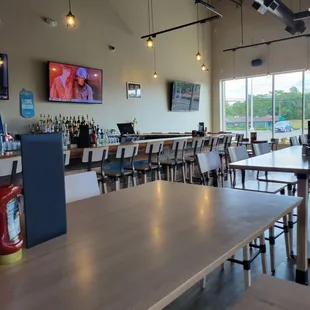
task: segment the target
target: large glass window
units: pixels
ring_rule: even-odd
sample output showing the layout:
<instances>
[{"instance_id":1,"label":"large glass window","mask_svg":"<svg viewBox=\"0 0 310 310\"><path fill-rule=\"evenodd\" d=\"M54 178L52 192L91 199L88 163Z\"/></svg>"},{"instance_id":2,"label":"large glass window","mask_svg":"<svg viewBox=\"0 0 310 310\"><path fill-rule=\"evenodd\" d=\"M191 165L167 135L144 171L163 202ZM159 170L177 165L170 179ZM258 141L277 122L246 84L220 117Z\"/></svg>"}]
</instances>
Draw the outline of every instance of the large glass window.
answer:
<instances>
[{"instance_id":1,"label":"large glass window","mask_svg":"<svg viewBox=\"0 0 310 310\"><path fill-rule=\"evenodd\" d=\"M222 129L236 133L243 133L247 136L250 136L250 132L256 131L258 140L266 140L270 141L271 138L278 138L283 142L289 143L289 137L294 136L298 136L308 130L308 119L310 122L310 72L290 72L272 76L250 77L242 79L222 81L223 97L224 125ZM305 103L303 108L303 97Z\"/></svg>"},{"instance_id":2,"label":"large glass window","mask_svg":"<svg viewBox=\"0 0 310 310\"><path fill-rule=\"evenodd\" d=\"M289 137L294 136L298 136L302 134L302 72L296 72L292 73L288 73L275 75L275 138L279 138L282 142L289 139Z\"/></svg>"},{"instance_id":3,"label":"large glass window","mask_svg":"<svg viewBox=\"0 0 310 310\"><path fill-rule=\"evenodd\" d=\"M244 133L245 135L246 129L246 79L237 79L235 80L225 81L223 85L224 107L224 126L223 130L227 131L231 131L235 133Z\"/></svg>"},{"instance_id":4,"label":"large glass window","mask_svg":"<svg viewBox=\"0 0 310 310\"><path fill-rule=\"evenodd\" d=\"M249 126L248 130L257 132L257 140L267 140L269 141L272 137L272 78L269 76L262 76L264 77L247 78L248 90L248 122Z\"/></svg>"}]
</instances>

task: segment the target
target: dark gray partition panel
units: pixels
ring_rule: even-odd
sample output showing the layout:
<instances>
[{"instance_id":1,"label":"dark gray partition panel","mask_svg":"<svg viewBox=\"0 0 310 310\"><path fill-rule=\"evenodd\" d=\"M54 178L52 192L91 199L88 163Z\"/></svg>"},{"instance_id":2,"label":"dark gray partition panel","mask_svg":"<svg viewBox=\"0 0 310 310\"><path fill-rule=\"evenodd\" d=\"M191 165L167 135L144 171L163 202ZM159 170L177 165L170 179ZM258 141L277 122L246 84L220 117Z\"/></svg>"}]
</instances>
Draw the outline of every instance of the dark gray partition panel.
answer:
<instances>
[{"instance_id":1,"label":"dark gray partition panel","mask_svg":"<svg viewBox=\"0 0 310 310\"><path fill-rule=\"evenodd\" d=\"M21 138L21 147L25 211L26 239L26 247L28 248L44 242L66 233L67 229L66 218L65 188L64 181L64 165L62 143L62 138L61 134L37 134L33 135L23 135Z\"/></svg>"}]
</instances>

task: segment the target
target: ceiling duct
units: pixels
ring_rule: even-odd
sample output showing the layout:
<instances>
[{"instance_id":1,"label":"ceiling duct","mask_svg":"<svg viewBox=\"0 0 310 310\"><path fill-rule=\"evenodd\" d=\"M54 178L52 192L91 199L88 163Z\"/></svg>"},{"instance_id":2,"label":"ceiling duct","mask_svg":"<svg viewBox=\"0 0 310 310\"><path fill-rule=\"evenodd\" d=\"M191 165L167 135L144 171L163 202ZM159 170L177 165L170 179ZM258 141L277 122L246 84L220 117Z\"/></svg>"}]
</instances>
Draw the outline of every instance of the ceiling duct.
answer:
<instances>
[{"instance_id":1,"label":"ceiling duct","mask_svg":"<svg viewBox=\"0 0 310 310\"><path fill-rule=\"evenodd\" d=\"M267 12L269 12L273 14L281 20L286 26L285 30L294 36L296 33L303 33L307 29L305 24L302 19L309 18L310 16L310 12L301 12L296 14L283 3L279 0L255 0L252 6L256 10L263 15Z\"/></svg>"}]
</instances>

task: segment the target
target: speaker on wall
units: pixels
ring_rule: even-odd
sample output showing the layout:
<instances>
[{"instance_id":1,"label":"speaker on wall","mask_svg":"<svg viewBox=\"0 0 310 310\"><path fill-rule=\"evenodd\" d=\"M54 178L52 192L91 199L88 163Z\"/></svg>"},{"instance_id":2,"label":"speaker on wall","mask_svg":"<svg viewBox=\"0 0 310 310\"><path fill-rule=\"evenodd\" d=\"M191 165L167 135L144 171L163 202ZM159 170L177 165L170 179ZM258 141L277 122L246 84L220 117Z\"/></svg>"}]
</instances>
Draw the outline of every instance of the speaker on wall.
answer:
<instances>
[{"instance_id":1,"label":"speaker on wall","mask_svg":"<svg viewBox=\"0 0 310 310\"><path fill-rule=\"evenodd\" d=\"M260 59L253 59L251 63L252 67L258 67L262 65L263 61Z\"/></svg>"}]
</instances>

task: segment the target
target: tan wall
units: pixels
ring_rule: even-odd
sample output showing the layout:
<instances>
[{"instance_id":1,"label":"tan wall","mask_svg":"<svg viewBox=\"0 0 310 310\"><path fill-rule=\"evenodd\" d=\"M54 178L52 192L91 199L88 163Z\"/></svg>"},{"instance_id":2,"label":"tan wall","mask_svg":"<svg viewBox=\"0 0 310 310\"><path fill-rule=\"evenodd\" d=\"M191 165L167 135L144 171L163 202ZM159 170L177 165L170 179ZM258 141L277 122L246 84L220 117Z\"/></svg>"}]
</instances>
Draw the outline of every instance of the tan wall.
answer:
<instances>
[{"instance_id":1,"label":"tan wall","mask_svg":"<svg viewBox=\"0 0 310 310\"><path fill-rule=\"evenodd\" d=\"M220 79L233 79L233 53L229 52L223 53L223 49L233 48L241 45L240 16L240 10L230 1L221 1L215 0L213 3L218 11L224 15L223 19L212 23L212 105L213 127L214 131L220 130L221 126L220 87ZM255 11L251 6L254 1L244 1L244 45L257 43L292 36L284 30L285 25L274 16L268 13L264 16ZM277 73L305 69L307 64L307 38L299 39L281 42L270 45L270 73ZM235 77L240 77L266 75L268 71L268 50L266 44L259 47L250 48L237 51L235 57ZM298 1L283 1L294 11L298 11ZM262 66L254 68L251 65L251 60L261 58L264 62ZM309 7L305 1L303 1L303 10ZM308 33L310 29L308 26Z\"/></svg>"},{"instance_id":2,"label":"tan wall","mask_svg":"<svg viewBox=\"0 0 310 310\"><path fill-rule=\"evenodd\" d=\"M198 121L204 121L209 128L211 121L210 100L210 73L203 73L195 60L196 48L196 26L157 37L157 68L159 80L153 80L153 54L145 48L145 42L139 38L148 32L147 13L147 0L84 1L72 0L73 12L77 17L79 26L75 29L67 29L64 23L64 17L68 11L67 0L44 1L40 0L16 0L4 2L1 6L0 27L1 37L1 53L8 53L9 59L10 101L0 101L0 109L4 122L9 124L9 130L24 132L31 121L23 119L19 113L19 91L24 88L34 91L35 97L36 118L42 113L70 115L87 114L104 128L116 128L116 123L130 121L136 116L139 128L142 132L159 131L187 131L197 128ZM103 69L104 77L103 91L105 102L101 105L76 105L47 103L46 62L49 60L93 67ZM196 9L193 1L183 0L155 0L154 4L155 16L155 30L160 30L196 20ZM170 99L168 95L169 81L180 80L202 84L200 112L183 113L169 112ZM126 100L125 85L127 81L142 83L142 100ZM51 17L59 23L54 29L43 22L41 17ZM112 54L108 48L109 43L116 46L116 51ZM210 65L210 50L208 50L207 64Z\"/></svg>"}]
</instances>

